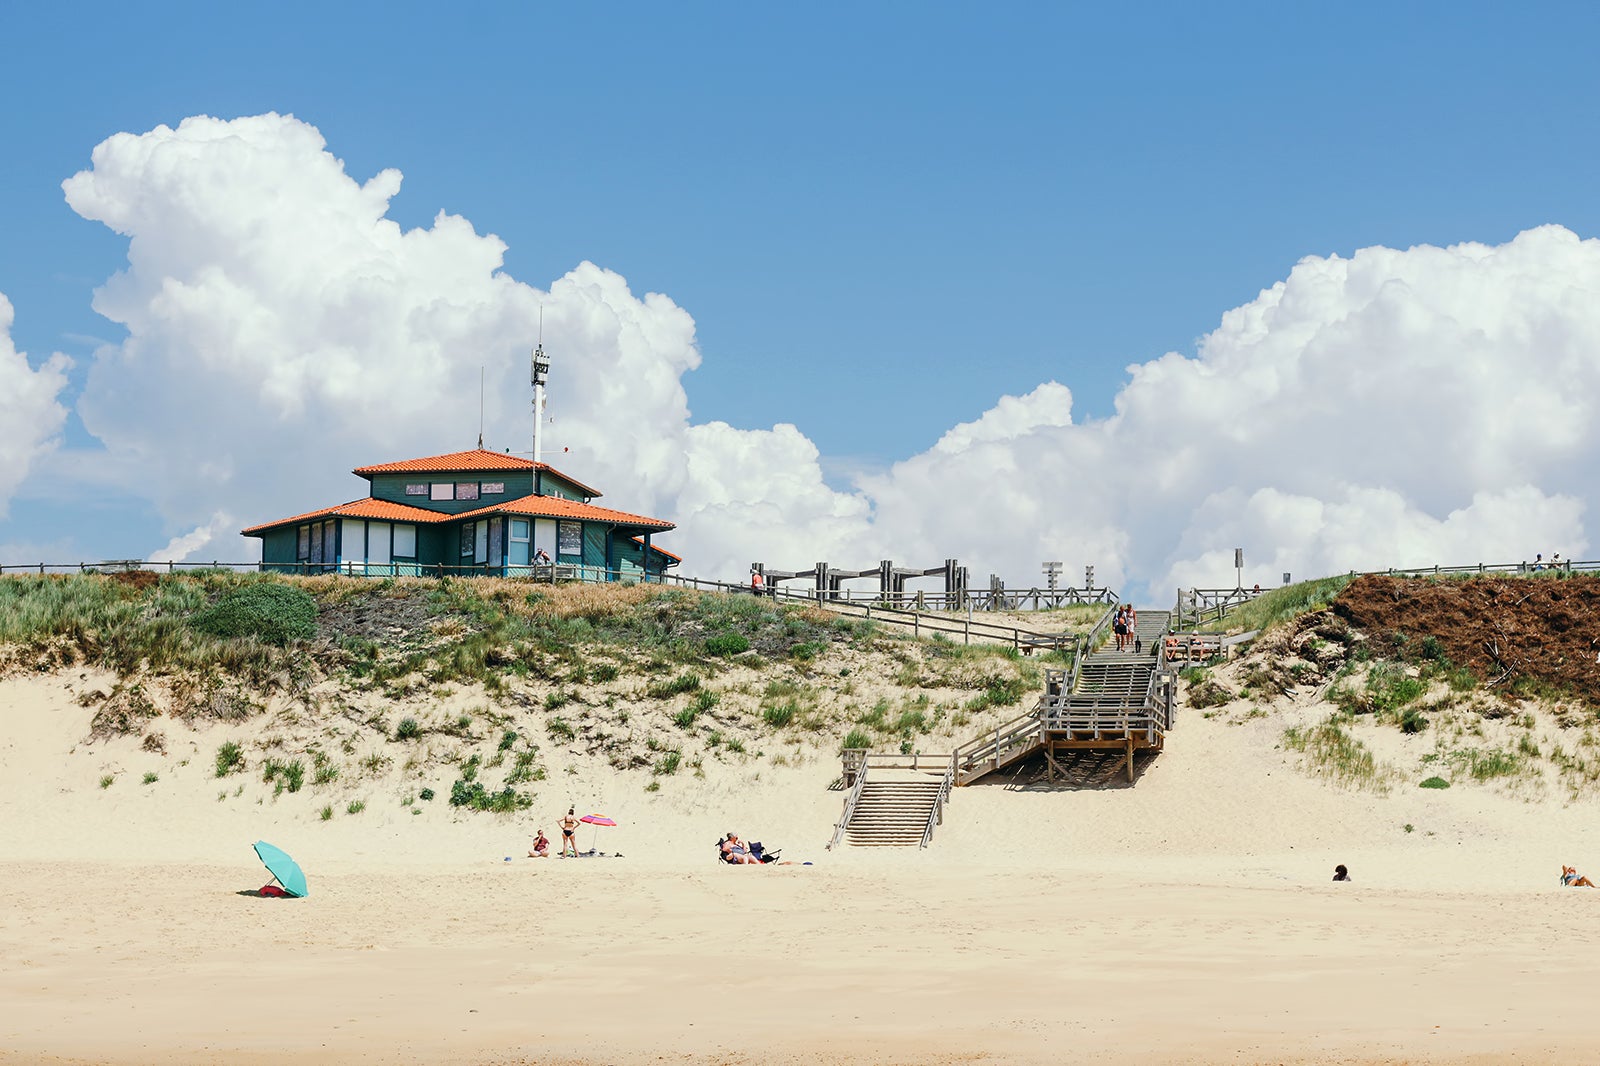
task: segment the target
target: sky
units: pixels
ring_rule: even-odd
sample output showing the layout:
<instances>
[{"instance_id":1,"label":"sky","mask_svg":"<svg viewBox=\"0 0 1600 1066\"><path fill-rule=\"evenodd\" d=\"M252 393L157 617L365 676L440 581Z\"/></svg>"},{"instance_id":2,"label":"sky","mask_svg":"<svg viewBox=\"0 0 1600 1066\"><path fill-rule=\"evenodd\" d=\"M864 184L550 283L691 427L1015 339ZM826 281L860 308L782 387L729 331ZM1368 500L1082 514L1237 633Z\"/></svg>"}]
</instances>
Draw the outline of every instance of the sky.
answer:
<instances>
[{"instance_id":1,"label":"sky","mask_svg":"<svg viewBox=\"0 0 1600 1066\"><path fill-rule=\"evenodd\" d=\"M0 563L259 558L240 528L365 495L352 467L473 447L529 449L528 349L542 334L552 365L545 459L605 493L601 503L678 523L664 539L688 575L737 579L755 559L777 567L969 564L975 583L1037 584L1042 560L1157 601L1179 586L1232 586L1234 547L1246 548L1245 584L1358 569L1592 555L1600 358L1600 207L1595 190L1600 78L1588 54L1600 13L1587 5L1351 4L1309 12L1273 5L824 4L788 7L475 5L463 14L409 4L280 4L268 9L0 6Z\"/></svg>"}]
</instances>

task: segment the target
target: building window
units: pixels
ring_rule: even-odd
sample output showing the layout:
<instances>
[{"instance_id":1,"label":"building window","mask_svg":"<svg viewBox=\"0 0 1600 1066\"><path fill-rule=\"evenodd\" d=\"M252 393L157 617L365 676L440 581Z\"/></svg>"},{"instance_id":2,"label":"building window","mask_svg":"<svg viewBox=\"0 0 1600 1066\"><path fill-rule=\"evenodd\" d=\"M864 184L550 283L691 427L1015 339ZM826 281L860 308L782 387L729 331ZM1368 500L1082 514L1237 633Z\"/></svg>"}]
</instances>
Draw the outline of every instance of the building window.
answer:
<instances>
[{"instance_id":1,"label":"building window","mask_svg":"<svg viewBox=\"0 0 1600 1066\"><path fill-rule=\"evenodd\" d=\"M409 483L405 485L404 491L406 496L427 496L430 492L428 483Z\"/></svg>"},{"instance_id":2,"label":"building window","mask_svg":"<svg viewBox=\"0 0 1600 1066\"><path fill-rule=\"evenodd\" d=\"M475 482L467 482L465 483L456 483L454 487L454 499L459 500L475 500L479 498L479 485Z\"/></svg>"},{"instance_id":3,"label":"building window","mask_svg":"<svg viewBox=\"0 0 1600 1066\"><path fill-rule=\"evenodd\" d=\"M413 561L416 557L417 530L415 525L409 524L396 524L393 528L393 557L397 560Z\"/></svg>"},{"instance_id":4,"label":"building window","mask_svg":"<svg viewBox=\"0 0 1600 1066\"><path fill-rule=\"evenodd\" d=\"M310 555L310 526L303 525L298 528L297 560L303 562L309 561Z\"/></svg>"},{"instance_id":5,"label":"building window","mask_svg":"<svg viewBox=\"0 0 1600 1066\"><path fill-rule=\"evenodd\" d=\"M558 554L565 556L581 556L583 552L582 523L574 521L560 521L558 527Z\"/></svg>"},{"instance_id":6,"label":"building window","mask_svg":"<svg viewBox=\"0 0 1600 1066\"><path fill-rule=\"evenodd\" d=\"M482 483L481 490L484 495L495 494L503 494L505 491L504 483L496 482L487 482Z\"/></svg>"},{"instance_id":7,"label":"building window","mask_svg":"<svg viewBox=\"0 0 1600 1066\"><path fill-rule=\"evenodd\" d=\"M509 548L508 561L510 565L524 566L529 564L531 559L531 523L525 519L512 518L509 522Z\"/></svg>"},{"instance_id":8,"label":"building window","mask_svg":"<svg viewBox=\"0 0 1600 1066\"><path fill-rule=\"evenodd\" d=\"M486 521L475 522L474 562L480 564L488 563L488 536L490 523Z\"/></svg>"},{"instance_id":9,"label":"building window","mask_svg":"<svg viewBox=\"0 0 1600 1066\"><path fill-rule=\"evenodd\" d=\"M454 499L454 490L455 486L451 483L432 483L430 498L433 501L449 501Z\"/></svg>"},{"instance_id":10,"label":"building window","mask_svg":"<svg viewBox=\"0 0 1600 1066\"><path fill-rule=\"evenodd\" d=\"M459 554L463 557L472 557L475 537L474 532L475 522L461 525L460 550Z\"/></svg>"}]
</instances>

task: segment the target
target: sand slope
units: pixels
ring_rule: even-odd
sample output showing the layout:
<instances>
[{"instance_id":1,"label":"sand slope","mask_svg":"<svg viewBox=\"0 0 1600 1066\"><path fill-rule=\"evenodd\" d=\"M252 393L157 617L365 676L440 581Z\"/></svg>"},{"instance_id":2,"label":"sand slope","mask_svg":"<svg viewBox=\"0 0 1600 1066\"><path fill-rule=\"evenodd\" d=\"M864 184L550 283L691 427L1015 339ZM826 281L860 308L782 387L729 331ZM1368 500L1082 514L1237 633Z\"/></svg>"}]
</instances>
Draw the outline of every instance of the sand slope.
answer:
<instances>
[{"instance_id":1,"label":"sand slope","mask_svg":"<svg viewBox=\"0 0 1600 1066\"><path fill-rule=\"evenodd\" d=\"M550 829L555 809L507 818L385 806L319 823L306 796L219 801L210 756L226 731L167 732L169 760L139 750L134 740L85 745L89 712L75 702L76 674L0 682L0 867L11 903L0 915L0 1061L185 1062L1543 1062L1600 1052L1589 1003L1600 984L1600 893L1555 886L1561 860L1600 871L1600 809L1593 803L1530 802L1480 789L1354 794L1305 777L1276 745L1283 719L1230 723L1189 713L1131 789L1105 767L1078 789L1004 777L960 790L928 851L824 850L840 805L836 763L707 765L705 774L646 794L643 775L577 774L546 791L619 818L600 845L624 860L520 859L535 821ZM261 836L296 854L311 875L310 899L278 902L241 895L266 881L248 845ZM743 870L714 865L709 844L730 827L816 865ZM1348 863L1357 883L1330 884L1333 863Z\"/></svg>"}]
</instances>

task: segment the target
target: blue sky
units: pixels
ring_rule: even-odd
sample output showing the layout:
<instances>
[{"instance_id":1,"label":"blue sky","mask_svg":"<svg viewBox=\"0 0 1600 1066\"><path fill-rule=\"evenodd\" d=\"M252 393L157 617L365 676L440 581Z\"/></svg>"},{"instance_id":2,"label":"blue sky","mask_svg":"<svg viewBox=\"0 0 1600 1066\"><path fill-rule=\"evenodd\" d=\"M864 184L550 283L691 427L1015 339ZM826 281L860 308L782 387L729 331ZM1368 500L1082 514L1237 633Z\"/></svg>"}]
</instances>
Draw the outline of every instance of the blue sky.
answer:
<instances>
[{"instance_id":1,"label":"blue sky","mask_svg":"<svg viewBox=\"0 0 1600 1066\"><path fill-rule=\"evenodd\" d=\"M1546 222L1594 236L1597 81L1590 53L1600 18L1590 5L1346 5L1309 12L1277 5L1153 5L1128 13L1063 5L833 5L781 8L482 5L466 15L413 5L287 4L265 9L8 6L1 15L0 288L17 312L10 338L36 367L54 350L72 356L63 447L92 454L96 444L73 410L97 343L124 333L89 307L94 289L126 263L127 240L68 208L60 188L103 139L205 114L227 119L276 111L315 126L358 183L391 166L406 176L388 216L409 229L448 211L506 242L505 272L541 290L585 259L624 276L634 293L663 292L693 317L702 364L683 378L692 419L757 430L792 421L816 446L833 489L927 451L950 428L1051 380L1072 390L1074 421L1111 416L1129 365L1183 352L1308 256L1349 256L1361 247L1501 243ZM124 519L114 535L38 483L23 483L0 527L0 543L70 543L85 552L122 556L170 537L182 520L134 493L115 502Z\"/></svg>"}]
</instances>

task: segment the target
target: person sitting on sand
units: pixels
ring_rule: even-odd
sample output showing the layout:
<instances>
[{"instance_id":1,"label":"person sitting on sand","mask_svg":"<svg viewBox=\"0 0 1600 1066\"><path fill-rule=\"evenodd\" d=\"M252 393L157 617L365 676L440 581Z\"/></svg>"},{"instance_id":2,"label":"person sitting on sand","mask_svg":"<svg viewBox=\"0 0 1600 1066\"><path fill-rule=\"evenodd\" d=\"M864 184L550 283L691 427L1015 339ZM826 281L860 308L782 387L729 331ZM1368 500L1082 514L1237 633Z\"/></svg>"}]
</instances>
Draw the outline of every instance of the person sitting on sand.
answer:
<instances>
[{"instance_id":1,"label":"person sitting on sand","mask_svg":"<svg viewBox=\"0 0 1600 1066\"><path fill-rule=\"evenodd\" d=\"M1562 866L1561 884L1570 887L1596 887L1594 883L1587 877L1579 874L1574 867Z\"/></svg>"},{"instance_id":2,"label":"person sitting on sand","mask_svg":"<svg viewBox=\"0 0 1600 1066\"><path fill-rule=\"evenodd\" d=\"M755 857L739 839L735 833L728 832L722 846L722 850L726 861L736 864L761 864L759 859Z\"/></svg>"},{"instance_id":3,"label":"person sitting on sand","mask_svg":"<svg viewBox=\"0 0 1600 1066\"><path fill-rule=\"evenodd\" d=\"M1347 867L1343 864L1336 865L1333 881L1338 882L1346 882L1354 880L1350 876Z\"/></svg>"},{"instance_id":4,"label":"person sitting on sand","mask_svg":"<svg viewBox=\"0 0 1600 1066\"><path fill-rule=\"evenodd\" d=\"M529 857L543 858L548 857L549 842L543 832L542 827L538 830L531 849L529 853Z\"/></svg>"}]
</instances>

